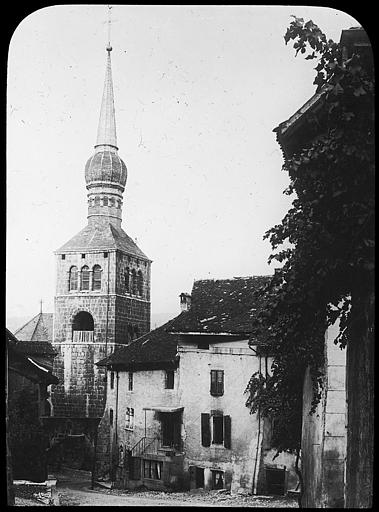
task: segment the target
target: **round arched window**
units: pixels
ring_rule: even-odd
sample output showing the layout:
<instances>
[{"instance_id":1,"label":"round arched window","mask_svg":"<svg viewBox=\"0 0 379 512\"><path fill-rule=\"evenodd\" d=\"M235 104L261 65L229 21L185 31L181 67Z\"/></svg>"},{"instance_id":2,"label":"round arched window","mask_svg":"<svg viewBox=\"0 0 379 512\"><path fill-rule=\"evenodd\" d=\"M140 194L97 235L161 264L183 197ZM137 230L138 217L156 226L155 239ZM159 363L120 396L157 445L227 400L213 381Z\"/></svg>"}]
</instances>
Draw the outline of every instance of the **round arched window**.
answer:
<instances>
[{"instance_id":1,"label":"round arched window","mask_svg":"<svg viewBox=\"0 0 379 512\"><path fill-rule=\"evenodd\" d=\"M81 272L81 278L80 289L83 290L89 290L90 280L90 272L88 266L86 266L86 265L82 267Z\"/></svg>"},{"instance_id":2,"label":"round arched window","mask_svg":"<svg viewBox=\"0 0 379 512\"><path fill-rule=\"evenodd\" d=\"M95 290L101 290L101 278L102 270L100 266L101 265L95 265L93 268L93 276L92 289Z\"/></svg>"},{"instance_id":3,"label":"round arched window","mask_svg":"<svg viewBox=\"0 0 379 512\"><path fill-rule=\"evenodd\" d=\"M69 274L69 290L77 290L78 288L78 270L76 266L72 266L70 269Z\"/></svg>"}]
</instances>

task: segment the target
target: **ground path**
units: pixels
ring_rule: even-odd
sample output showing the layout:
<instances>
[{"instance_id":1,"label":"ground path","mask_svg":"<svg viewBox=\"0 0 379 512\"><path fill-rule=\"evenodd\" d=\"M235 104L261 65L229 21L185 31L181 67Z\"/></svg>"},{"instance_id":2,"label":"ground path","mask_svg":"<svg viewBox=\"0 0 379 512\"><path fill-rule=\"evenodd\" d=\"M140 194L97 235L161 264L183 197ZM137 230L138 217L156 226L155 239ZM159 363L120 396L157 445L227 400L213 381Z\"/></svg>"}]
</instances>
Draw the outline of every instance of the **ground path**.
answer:
<instances>
[{"instance_id":1,"label":"ground path","mask_svg":"<svg viewBox=\"0 0 379 512\"><path fill-rule=\"evenodd\" d=\"M230 507L239 507L298 508L296 499L280 497L246 496L231 496L227 491L193 492L182 492L172 493L156 491L130 491L104 488L95 486L92 491L91 487L90 472L77 471L66 471L57 474L57 488L61 506L161 506ZM24 502L15 505L32 505L37 504Z\"/></svg>"}]
</instances>

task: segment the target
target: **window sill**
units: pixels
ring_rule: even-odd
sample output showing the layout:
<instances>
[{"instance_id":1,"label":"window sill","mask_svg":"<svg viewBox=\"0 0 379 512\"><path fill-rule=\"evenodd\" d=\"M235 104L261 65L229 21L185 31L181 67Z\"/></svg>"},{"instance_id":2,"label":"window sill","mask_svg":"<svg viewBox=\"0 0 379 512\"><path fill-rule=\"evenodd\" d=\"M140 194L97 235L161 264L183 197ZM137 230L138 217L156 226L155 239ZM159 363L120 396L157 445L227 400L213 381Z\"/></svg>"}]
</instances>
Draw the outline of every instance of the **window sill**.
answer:
<instances>
[{"instance_id":1,"label":"window sill","mask_svg":"<svg viewBox=\"0 0 379 512\"><path fill-rule=\"evenodd\" d=\"M134 431L134 428L124 427L124 430L129 431Z\"/></svg>"}]
</instances>

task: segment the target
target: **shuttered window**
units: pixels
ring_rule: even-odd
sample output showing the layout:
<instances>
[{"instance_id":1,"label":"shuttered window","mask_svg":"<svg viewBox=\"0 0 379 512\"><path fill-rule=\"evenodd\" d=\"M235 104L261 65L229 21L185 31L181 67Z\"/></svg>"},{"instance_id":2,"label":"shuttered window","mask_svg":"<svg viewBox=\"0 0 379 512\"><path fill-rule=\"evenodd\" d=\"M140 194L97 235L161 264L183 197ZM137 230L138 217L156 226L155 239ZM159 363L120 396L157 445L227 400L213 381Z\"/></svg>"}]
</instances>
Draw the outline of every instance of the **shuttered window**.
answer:
<instances>
[{"instance_id":1,"label":"shuttered window","mask_svg":"<svg viewBox=\"0 0 379 512\"><path fill-rule=\"evenodd\" d=\"M224 371L222 370L211 370L211 381L210 392L212 396L222 396L224 393Z\"/></svg>"},{"instance_id":2,"label":"shuttered window","mask_svg":"<svg viewBox=\"0 0 379 512\"><path fill-rule=\"evenodd\" d=\"M210 415L207 413L202 413L201 416L201 438L202 446L209 447L211 443L210 421Z\"/></svg>"},{"instance_id":3,"label":"shuttered window","mask_svg":"<svg viewBox=\"0 0 379 512\"><path fill-rule=\"evenodd\" d=\"M221 414L220 416L216 415L218 416L213 416L213 435L212 444L223 444L224 432L224 426L223 417Z\"/></svg>"},{"instance_id":4,"label":"shuttered window","mask_svg":"<svg viewBox=\"0 0 379 512\"><path fill-rule=\"evenodd\" d=\"M230 449L231 447L231 417L229 416L225 416L223 417L224 421L224 446L225 448Z\"/></svg>"}]
</instances>

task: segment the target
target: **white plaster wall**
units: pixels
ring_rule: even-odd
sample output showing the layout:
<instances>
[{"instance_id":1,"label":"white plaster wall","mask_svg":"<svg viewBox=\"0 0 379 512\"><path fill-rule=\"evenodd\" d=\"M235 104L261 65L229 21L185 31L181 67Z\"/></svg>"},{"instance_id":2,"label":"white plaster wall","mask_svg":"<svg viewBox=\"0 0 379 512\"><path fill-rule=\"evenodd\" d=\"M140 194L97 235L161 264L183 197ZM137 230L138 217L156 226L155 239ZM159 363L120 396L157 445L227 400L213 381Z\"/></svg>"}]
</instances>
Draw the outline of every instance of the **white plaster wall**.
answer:
<instances>
[{"instance_id":1,"label":"white plaster wall","mask_svg":"<svg viewBox=\"0 0 379 512\"><path fill-rule=\"evenodd\" d=\"M123 443L128 450L133 447L141 438L145 436L145 414L146 416L146 437L157 437L160 433L160 423L156 420L154 411L148 410L145 413L144 408L164 406L173 407L179 407L177 383L178 381L177 371L175 371L174 384L174 389L165 389L165 372L162 370L145 370L133 372L133 391L128 391L129 381L129 372L122 371L118 373L119 378L118 383L119 388L118 393L117 432L118 444ZM114 416L113 427L111 427L111 436L114 436L116 425L116 410L117 376L115 371L114 389L110 389L110 375L108 371L107 409L112 408ZM127 406L134 408L134 430L125 429L125 419Z\"/></svg>"},{"instance_id":2,"label":"white plaster wall","mask_svg":"<svg viewBox=\"0 0 379 512\"><path fill-rule=\"evenodd\" d=\"M197 344L183 343L178 348L180 359L180 401L184 408L183 414L184 432L185 460L186 467L193 465L205 468L218 469L230 473L232 481L231 486L232 492L251 492L253 487L253 479L257 448L258 421L256 415L251 415L245 404L246 396L244 392L251 375L258 370L259 364L258 359L248 347L247 340L237 342L229 342L210 345L209 350L202 350L197 348ZM215 445L205 448L201 443L201 413L209 413L215 409L222 410L224 415L231 415L231 449L227 449L221 445ZM224 370L224 395L220 397L213 397L210 393L210 373L212 369ZM211 472L206 470L205 475L206 484L210 485Z\"/></svg>"}]
</instances>

